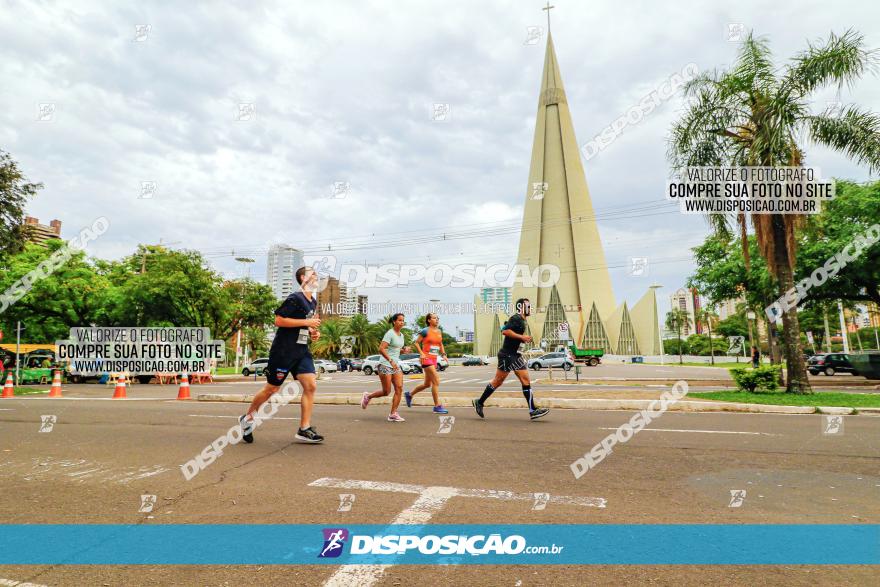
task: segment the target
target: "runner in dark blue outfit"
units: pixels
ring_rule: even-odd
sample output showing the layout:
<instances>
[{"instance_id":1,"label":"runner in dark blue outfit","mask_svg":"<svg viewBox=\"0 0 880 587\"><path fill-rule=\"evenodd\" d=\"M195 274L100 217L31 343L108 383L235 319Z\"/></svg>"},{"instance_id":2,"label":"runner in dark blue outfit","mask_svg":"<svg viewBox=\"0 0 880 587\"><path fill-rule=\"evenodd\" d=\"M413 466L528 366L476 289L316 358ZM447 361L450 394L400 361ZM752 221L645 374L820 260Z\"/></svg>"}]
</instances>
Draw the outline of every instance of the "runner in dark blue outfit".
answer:
<instances>
[{"instance_id":1,"label":"runner in dark blue outfit","mask_svg":"<svg viewBox=\"0 0 880 587\"><path fill-rule=\"evenodd\" d=\"M318 329L320 321L315 315L317 304L316 294L318 278L312 267L302 267L296 271L296 278L301 287L302 291L292 293L275 312L275 324L278 328L269 353L269 361L265 371L268 383L255 396L246 414L239 419L243 438L248 443L253 442L254 421L253 415L279 388L289 373L302 387L300 427L295 436L298 441L309 443L321 443L323 439L310 424L316 386L316 373L312 355L309 349L309 342L320 337Z\"/></svg>"}]
</instances>

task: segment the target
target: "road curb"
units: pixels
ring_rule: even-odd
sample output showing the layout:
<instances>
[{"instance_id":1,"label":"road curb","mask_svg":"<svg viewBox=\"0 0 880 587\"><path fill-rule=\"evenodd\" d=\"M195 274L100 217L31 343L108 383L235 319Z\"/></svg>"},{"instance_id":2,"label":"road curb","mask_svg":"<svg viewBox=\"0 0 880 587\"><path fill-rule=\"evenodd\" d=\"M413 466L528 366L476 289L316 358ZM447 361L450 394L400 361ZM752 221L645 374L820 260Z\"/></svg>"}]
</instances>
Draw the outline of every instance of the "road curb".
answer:
<instances>
[{"instance_id":1,"label":"road curb","mask_svg":"<svg viewBox=\"0 0 880 587\"><path fill-rule=\"evenodd\" d=\"M856 409L849 407L827 407L821 406L816 408L816 412L821 414L832 415L850 415L856 413Z\"/></svg>"},{"instance_id":2,"label":"road curb","mask_svg":"<svg viewBox=\"0 0 880 587\"><path fill-rule=\"evenodd\" d=\"M855 410L857 414L874 415L880 415L880 408L872 407L865 408L859 408Z\"/></svg>"},{"instance_id":3,"label":"road curb","mask_svg":"<svg viewBox=\"0 0 880 587\"><path fill-rule=\"evenodd\" d=\"M667 410L685 412L731 412L754 413L812 414L817 413L817 408L810 406L793 406L684 400L669 405ZM643 410L653 407L656 400L610 399L576 399L552 398L539 398L538 404L543 407L562 409L612 410ZM360 396L348 394L318 394L315 398L315 404L336 405L360 405ZM211 402L251 402L254 394L199 394L196 400ZM494 398L487 403L487 407L520 408L524 406L523 400L518 398ZM448 407L471 407L471 398L449 397L444 399L444 405ZM372 404L386 405L391 401L388 397L373 399ZM416 400L415 406L428 407L432 404ZM822 408L830 410L851 410L847 414L854 412L851 408Z\"/></svg>"}]
</instances>

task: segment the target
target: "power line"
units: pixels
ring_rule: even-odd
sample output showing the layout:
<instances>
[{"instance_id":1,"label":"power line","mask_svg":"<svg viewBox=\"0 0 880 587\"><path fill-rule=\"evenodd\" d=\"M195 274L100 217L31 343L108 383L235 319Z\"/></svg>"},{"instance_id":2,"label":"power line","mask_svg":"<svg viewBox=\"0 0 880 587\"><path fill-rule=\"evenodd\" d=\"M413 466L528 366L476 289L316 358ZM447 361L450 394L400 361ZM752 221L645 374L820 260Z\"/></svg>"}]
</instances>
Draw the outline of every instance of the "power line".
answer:
<instances>
[{"instance_id":1,"label":"power line","mask_svg":"<svg viewBox=\"0 0 880 587\"><path fill-rule=\"evenodd\" d=\"M304 254L333 253L419 245L434 242L479 238L484 238L502 235L520 231L530 231L551 228L594 220L598 216L572 218L563 220L547 221L525 227L517 225L496 227L489 229L469 231L448 232L411 238L380 241L355 242L348 244L339 243L335 244L329 243L324 246L300 249ZM640 214L613 217L614 220L620 220L646 217L677 212L677 208ZM257 248L235 247L239 254L244 253L255 255L268 252L269 246L263 245ZM207 258L215 258L232 256L229 251L217 252L205 251L202 255Z\"/></svg>"}]
</instances>

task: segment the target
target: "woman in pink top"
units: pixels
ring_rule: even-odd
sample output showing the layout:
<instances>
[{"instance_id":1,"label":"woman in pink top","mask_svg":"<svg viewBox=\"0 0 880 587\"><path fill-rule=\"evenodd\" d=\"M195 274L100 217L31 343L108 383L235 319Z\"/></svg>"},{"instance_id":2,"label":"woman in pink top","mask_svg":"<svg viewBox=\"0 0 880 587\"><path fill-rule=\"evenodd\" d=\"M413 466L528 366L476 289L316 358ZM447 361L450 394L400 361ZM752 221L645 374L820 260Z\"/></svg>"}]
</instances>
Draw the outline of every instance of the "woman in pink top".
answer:
<instances>
[{"instance_id":1,"label":"woman in pink top","mask_svg":"<svg viewBox=\"0 0 880 587\"><path fill-rule=\"evenodd\" d=\"M433 413L442 414L447 414L448 410L439 401L439 376L437 372L438 357L442 356L446 358L445 350L442 340L442 331L438 328L439 318L435 313L428 313L425 318L426 327L421 330L415 342L415 346L420 355L420 361L425 377L424 382L416 387L410 392L405 392L406 407L411 407L413 396L429 387L431 388L434 404Z\"/></svg>"}]
</instances>

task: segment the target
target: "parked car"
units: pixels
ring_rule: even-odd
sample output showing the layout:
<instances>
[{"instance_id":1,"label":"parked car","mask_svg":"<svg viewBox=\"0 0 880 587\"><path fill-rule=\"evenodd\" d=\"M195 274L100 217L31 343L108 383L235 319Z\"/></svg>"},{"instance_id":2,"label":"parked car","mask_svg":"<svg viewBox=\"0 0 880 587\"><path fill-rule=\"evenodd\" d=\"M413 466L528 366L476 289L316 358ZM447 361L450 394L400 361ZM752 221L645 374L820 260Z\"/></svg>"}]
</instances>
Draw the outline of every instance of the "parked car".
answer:
<instances>
[{"instance_id":1,"label":"parked car","mask_svg":"<svg viewBox=\"0 0 880 587\"><path fill-rule=\"evenodd\" d=\"M373 375L374 373L378 373L378 367L381 359L381 355L372 355L364 359L362 370L365 375ZM409 363L403 360L402 359L399 363L401 370L404 374L408 374L414 371L413 366Z\"/></svg>"},{"instance_id":2,"label":"parked car","mask_svg":"<svg viewBox=\"0 0 880 587\"><path fill-rule=\"evenodd\" d=\"M339 371L336 363L328 360L322 359L315 359L314 364L317 372L320 373L330 372L332 373Z\"/></svg>"},{"instance_id":3,"label":"parked car","mask_svg":"<svg viewBox=\"0 0 880 587\"><path fill-rule=\"evenodd\" d=\"M421 356L417 353L407 353L400 355L401 360L405 361L413 365L416 369L416 373L421 373L423 370L421 366ZM444 371L449 365L448 360L442 356L438 356L437 366L440 371Z\"/></svg>"},{"instance_id":4,"label":"parked car","mask_svg":"<svg viewBox=\"0 0 880 587\"><path fill-rule=\"evenodd\" d=\"M258 358L248 365L244 366L242 370L242 375L249 376L253 373L257 376L261 376L265 368L267 367L269 359L267 358Z\"/></svg>"},{"instance_id":5,"label":"parked car","mask_svg":"<svg viewBox=\"0 0 880 587\"><path fill-rule=\"evenodd\" d=\"M50 365L55 365L55 352L47 349L38 349L26 354L22 358L22 364L23 368L41 368L48 359Z\"/></svg>"},{"instance_id":6,"label":"parked car","mask_svg":"<svg viewBox=\"0 0 880 587\"><path fill-rule=\"evenodd\" d=\"M815 375L823 373L827 376L832 376L838 373L854 373L854 370L847 354L841 353L831 353L811 357L807 365L807 369L810 374Z\"/></svg>"},{"instance_id":7,"label":"parked car","mask_svg":"<svg viewBox=\"0 0 880 587\"><path fill-rule=\"evenodd\" d=\"M422 373L423 371L420 361L420 356L416 353L408 353L400 355L400 362L408 364L410 366L413 373Z\"/></svg>"},{"instance_id":8,"label":"parked car","mask_svg":"<svg viewBox=\"0 0 880 587\"><path fill-rule=\"evenodd\" d=\"M560 367L567 371L571 369L574 363L567 353L563 352L555 352L553 353L548 353L536 358L531 359L527 362L527 366L534 370L539 370L548 367Z\"/></svg>"},{"instance_id":9,"label":"parked car","mask_svg":"<svg viewBox=\"0 0 880 587\"><path fill-rule=\"evenodd\" d=\"M362 371L364 363L364 359L358 358L351 358L350 361L350 367L352 371Z\"/></svg>"},{"instance_id":10,"label":"parked car","mask_svg":"<svg viewBox=\"0 0 880 587\"><path fill-rule=\"evenodd\" d=\"M462 364L464 366L480 366L487 365L490 363L486 357L465 355Z\"/></svg>"},{"instance_id":11,"label":"parked car","mask_svg":"<svg viewBox=\"0 0 880 587\"><path fill-rule=\"evenodd\" d=\"M869 351L850 355L850 361L854 369L853 374L858 375L870 380L880 380L880 352L874 351Z\"/></svg>"}]
</instances>

